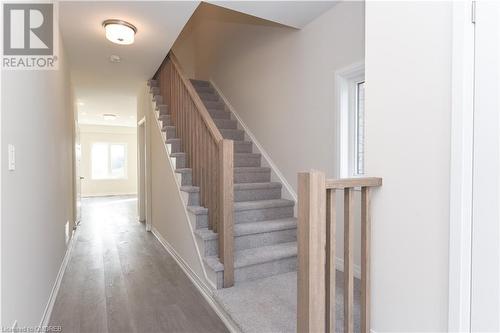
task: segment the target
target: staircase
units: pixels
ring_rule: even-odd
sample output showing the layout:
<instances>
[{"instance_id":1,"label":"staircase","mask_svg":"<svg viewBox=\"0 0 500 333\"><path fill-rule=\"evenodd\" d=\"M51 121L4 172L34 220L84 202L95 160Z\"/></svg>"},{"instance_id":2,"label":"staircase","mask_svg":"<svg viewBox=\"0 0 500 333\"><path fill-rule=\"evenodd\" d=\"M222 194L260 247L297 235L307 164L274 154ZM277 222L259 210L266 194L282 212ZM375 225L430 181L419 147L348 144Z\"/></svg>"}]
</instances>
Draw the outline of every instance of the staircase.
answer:
<instances>
[{"instance_id":1,"label":"staircase","mask_svg":"<svg viewBox=\"0 0 500 333\"><path fill-rule=\"evenodd\" d=\"M263 278L278 274L295 271L297 266L297 223L294 214L294 202L282 198L282 184L278 182L271 182L271 168L261 166L261 154L253 151L253 144L245 139L245 132L238 128L237 122L226 109L225 105L209 82L203 81L191 80L192 84L205 106L224 139L234 140L234 283ZM151 81L151 90L160 114L159 116L170 152L170 157L175 159L176 172L181 176L181 190L187 198L187 209L194 221L195 233L199 248L202 254L208 277L217 288L223 288L224 265L220 262L218 254L218 233L211 231L208 225L208 209L200 205L200 187L193 185L192 173L189 159L182 149L182 141L177 137L176 129L166 108L162 104L162 98L155 82ZM218 189L213 189L215 196Z\"/></svg>"}]
</instances>

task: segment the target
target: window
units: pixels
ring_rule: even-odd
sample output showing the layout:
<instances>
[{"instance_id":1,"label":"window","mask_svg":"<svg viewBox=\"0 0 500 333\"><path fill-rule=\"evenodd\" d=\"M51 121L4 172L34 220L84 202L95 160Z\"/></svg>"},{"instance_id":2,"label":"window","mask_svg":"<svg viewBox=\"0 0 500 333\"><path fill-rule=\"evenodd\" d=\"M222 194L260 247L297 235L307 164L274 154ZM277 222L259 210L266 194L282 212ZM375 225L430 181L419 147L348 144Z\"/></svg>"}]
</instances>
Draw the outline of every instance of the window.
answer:
<instances>
[{"instance_id":1,"label":"window","mask_svg":"<svg viewBox=\"0 0 500 333\"><path fill-rule=\"evenodd\" d=\"M361 81L356 83L356 95L355 118L356 124L355 129L354 156L355 160L354 167L354 175L364 175L364 100L365 82Z\"/></svg>"},{"instance_id":2,"label":"window","mask_svg":"<svg viewBox=\"0 0 500 333\"><path fill-rule=\"evenodd\" d=\"M112 143L93 143L91 151L91 163L92 179L122 179L127 178L126 167L127 158L126 155L126 144Z\"/></svg>"},{"instance_id":3,"label":"window","mask_svg":"<svg viewBox=\"0 0 500 333\"><path fill-rule=\"evenodd\" d=\"M338 131L338 163L339 167L338 176L342 178L365 175L365 165L364 161L365 151L365 110L364 106L365 92L364 64L355 64L336 73L336 85L337 93L336 97L337 103Z\"/></svg>"}]
</instances>

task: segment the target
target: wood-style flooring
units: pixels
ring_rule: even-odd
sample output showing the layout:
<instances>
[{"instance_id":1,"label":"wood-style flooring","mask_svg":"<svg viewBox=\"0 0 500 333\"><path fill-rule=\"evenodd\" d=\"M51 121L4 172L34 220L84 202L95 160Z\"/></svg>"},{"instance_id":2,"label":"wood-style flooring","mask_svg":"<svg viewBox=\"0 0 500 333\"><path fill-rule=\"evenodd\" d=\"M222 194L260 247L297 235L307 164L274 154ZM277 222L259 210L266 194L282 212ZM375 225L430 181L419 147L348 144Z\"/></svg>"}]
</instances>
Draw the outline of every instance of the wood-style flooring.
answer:
<instances>
[{"instance_id":1,"label":"wood-style flooring","mask_svg":"<svg viewBox=\"0 0 500 333\"><path fill-rule=\"evenodd\" d=\"M145 231L144 224L137 222L137 198L128 196L83 199L82 208L82 219L74 248L60 287L51 316L50 325L62 326L62 332L87 333L112 332L122 333L131 332L227 332L226 327L174 260L151 233Z\"/></svg>"}]
</instances>

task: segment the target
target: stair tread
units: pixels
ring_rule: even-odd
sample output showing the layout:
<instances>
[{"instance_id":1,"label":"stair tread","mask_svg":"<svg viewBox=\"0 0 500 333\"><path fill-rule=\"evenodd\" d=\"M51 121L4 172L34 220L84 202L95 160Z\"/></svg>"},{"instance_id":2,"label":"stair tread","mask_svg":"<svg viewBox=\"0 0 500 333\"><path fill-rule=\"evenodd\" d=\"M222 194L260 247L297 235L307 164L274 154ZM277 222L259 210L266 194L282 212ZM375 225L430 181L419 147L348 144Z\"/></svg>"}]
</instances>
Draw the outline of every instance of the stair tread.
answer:
<instances>
[{"instance_id":1,"label":"stair tread","mask_svg":"<svg viewBox=\"0 0 500 333\"><path fill-rule=\"evenodd\" d=\"M204 207L200 206L187 206L187 210L191 212L196 215L205 215L208 213L208 209Z\"/></svg>"},{"instance_id":2,"label":"stair tread","mask_svg":"<svg viewBox=\"0 0 500 333\"><path fill-rule=\"evenodd\" d=\"M234 189L237 190L259 189L282 188L282 184L278 182L264 182L262 183L242 183L234 184Z\"/></svg>"},{"instance_id":3,"label":"stair tread","mask_svg":"<svg viewBox=\"0 0 500 333\"><path fill-rule=\"evenodd\" d=\"M240 236L284 230L293 229L297 227L297 218L284 218L286 219L267 220L265 221L251 222L240 224L234 224L234 236ZM204 240L210 240L218 238L218 234L207 228L201 228L194 231Z\"/></svg>"},{"instance_id":4,"label":"stair tread","mask_svg":"<svg viewBox=\"0 0 500 333\"><path fill-rule=\"evenodd\" d=\"M270 172L270 168L268 167L235 167L234 170L235 173L254 172Z\"/></svg>"},{"instance_id":5,"label":"stair tread","mask_svg":"<svg viewBox=\"0 0 500 333\"><path fill-rule=\"evenodd\" d=\"M234 153L234 156L237 157L261 157L261 154L259 153Z\"/></svg>"},{"instance_id":6,"label":"stair tread","mask_svg":"<svg viewBox=\"0 0 500 333\"><path fill-rule=\"evenodd\" d=\"M200 188L198 186L184 185L185 186L181 186L180 189L182 191L191 193L195 193L200 191Z\"/></svg>"},{"instance_id":7,"label":"stair tread","mask_svg":"<svg viewBox=\"0 0 500 333\"><path fill-rule=\"evenodd\" d=\"M235 258L234 265L235 269L269 262L291 257L295 257L297 254L297 242L290 242L288 243L283 243L267 246L248 249L235 252ZM210 268L217 272L223 271L224 269L217 256L205 257L205 261Z\"/></svg>"},{"instance_id":8,"label":"stair tread","mask_svg":"<svg viewBox=\"0 0 500 333\"><path fill-rule=\"evenodd\" d=\"M193 85L203 87L201 86L206 87L210 86L210 83L208 81L202 80L191 79L190 81L191 81Z\"/></svg>"},{"instance_id":9,"label":"stair tread","mask_svg":"<svg viewBox=\"0 0 500 333\"><path fill-rule=\"evenodd\" d=\"M242 145L250 145L253 143L250 141L235 141L234 144L237 145L237 144Z\"/></svg>"},{"instance_id":10,"label":"stair tread","mask_svg":"<svg viewBox=\"0 0 500 333\"><path fill-rule=\"evenodd\" d=\"M171 153L170 156L173 157L185 156L187 154L184 152L173 152L175 153Z\"/></svg>"},{"instance_id":11,"label":"stair tread","mask_svg":"<svg viewBox=\"0 0 500 333\"><path fill-rule=\"evenodd\" d=\"M192 172L192 169L190 168L179 168L175 169L175 172L180 173L188 173Z\"/></svg>"},{"instance_id":12,"label":"stair tread","mask_svg":"<svg viewBox=\"0 0 500 333\"><path fill-rule=\"evenodd\" d=\"M234 211L241 211L259 209L294 206L295 202L290 200L284 199L272 199L268 200L247 201L237 202L234 203Z\"/></svg>"},{"instance_id":13,"label":"stair tread","mask_svg":"<svg viewBox=\"0 0 500 333\"><path fill-rule=\"evenodd\" d=\"M171 139L167 139L166 142L166 143L175 142L180 142L181 139L179 138L169 138Z\"/></svg>"}]
</instances>

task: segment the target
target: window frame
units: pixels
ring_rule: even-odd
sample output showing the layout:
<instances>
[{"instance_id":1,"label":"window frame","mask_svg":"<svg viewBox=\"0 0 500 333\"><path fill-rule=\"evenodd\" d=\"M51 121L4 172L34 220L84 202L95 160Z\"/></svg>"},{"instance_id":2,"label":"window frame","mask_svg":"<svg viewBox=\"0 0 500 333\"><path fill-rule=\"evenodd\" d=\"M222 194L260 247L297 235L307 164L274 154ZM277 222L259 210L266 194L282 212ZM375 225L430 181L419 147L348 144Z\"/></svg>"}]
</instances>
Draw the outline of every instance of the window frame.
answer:
<instances>
[{"instance_id":1,"label":"window frame","mask_svg":"<svg viewBox=\"0 0 500 333\"><path fill-rule=\"evenodd\" d=\"M128 180L128 144L124 142L109 142L97 141L91 143L90 150L90 173L92 181L100 181L121 180ZM107 173L106 177L101 178L97 178L94 176L93 163L94 159L93 152L93 147L99 144L106 145L107 151ZM111 146L115 145L124 146L124 172L123 176L117 177L112 177L111 149Z\"/></svg>"},{"instance_id":2,"label":"window frame","mask_svg":"<svg viewBox=\"0 0 500 333\"><path fill-rule=\"evenodd\" d=\"M336 100L337 114L336 112L337 132L337 151L336 155L338 168L336 173L339 178L361 177L365 175L356 172L357 148L358 121L357 117L358 111L358 107L357 84L364 81L366 90L365 71L364 62L358 62L336 72L335 71Z\"/></svg>"}]
</instances>

